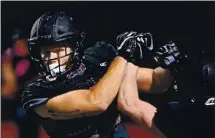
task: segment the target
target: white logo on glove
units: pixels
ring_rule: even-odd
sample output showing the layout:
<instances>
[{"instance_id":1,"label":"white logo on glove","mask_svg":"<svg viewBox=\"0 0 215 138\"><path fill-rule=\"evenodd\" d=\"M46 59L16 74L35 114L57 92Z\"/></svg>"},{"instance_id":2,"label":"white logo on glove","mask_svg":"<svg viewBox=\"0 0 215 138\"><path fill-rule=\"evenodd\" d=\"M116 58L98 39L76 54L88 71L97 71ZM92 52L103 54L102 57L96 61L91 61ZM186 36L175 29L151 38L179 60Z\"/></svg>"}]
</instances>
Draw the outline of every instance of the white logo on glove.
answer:
<instances>
[{"instance_id":1,"label":"white logo on glove","mask_svg":"<svg viewBox=\"0 0 215 138\"><path fill-rule=\"evenodd\" d=\"M103 62L99 64L101 65L99 66L107 66L107 62Z\"/></svg>"},{"instance_id":2,"label":"white logo on glove","mask_svg":"<svg viewBox=\"0 0 215 138\"><path fill-rule=\"evenodd\" d=\"M205 103L205 105L215 105L215 97L211 98L209 98Z\"/></svg>"}]
</instances>

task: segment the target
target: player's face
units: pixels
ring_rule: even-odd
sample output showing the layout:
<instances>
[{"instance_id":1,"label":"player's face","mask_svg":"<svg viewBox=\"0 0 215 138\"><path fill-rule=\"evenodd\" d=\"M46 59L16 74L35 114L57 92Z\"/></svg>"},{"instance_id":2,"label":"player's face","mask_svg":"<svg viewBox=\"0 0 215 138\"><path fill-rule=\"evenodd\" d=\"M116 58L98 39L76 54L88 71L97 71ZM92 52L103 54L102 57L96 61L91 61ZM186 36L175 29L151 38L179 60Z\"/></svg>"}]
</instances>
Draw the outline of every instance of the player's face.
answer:
<instances>
[{"instance_id":1,"label":"player's face","mask_svg":"<svg viewBox=\"0 0 215 138\"><path fill-rule=\"evenodd\" d=\"M68 63L70 56L69 54L71 54L72 50L70 46L60 45L54 45L50 46L43 46L41 49L41 57L44 62L44 64L48 67L49 67L52 72L57 73L64 71Z\"/></svg>"}]
</instances>

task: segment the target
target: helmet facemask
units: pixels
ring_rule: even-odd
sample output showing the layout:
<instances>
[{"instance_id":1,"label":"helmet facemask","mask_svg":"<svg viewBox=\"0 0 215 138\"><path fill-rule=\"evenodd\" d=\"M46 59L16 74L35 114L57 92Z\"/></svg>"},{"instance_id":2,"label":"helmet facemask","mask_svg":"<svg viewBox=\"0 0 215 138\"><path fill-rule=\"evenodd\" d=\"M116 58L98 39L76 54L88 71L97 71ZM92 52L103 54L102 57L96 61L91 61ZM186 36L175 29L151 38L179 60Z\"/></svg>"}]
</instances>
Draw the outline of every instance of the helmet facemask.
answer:
<instances>
[{"instance_id":1,"label":"helmet facemask","mask_svg":"<svg viewBox=\"0 0 215 138\"><path fill-rule=\"evenodd\" d=\"M53 77L58 75L64 72L69 66L72 59L71 60L71 56L73 53L71 47L66 45L67 46L62 46L51 48L53 47L46 49L42 48L41 51L41 57L43 62L46 67L46 71Z\"/></svg>"}]
</instances>

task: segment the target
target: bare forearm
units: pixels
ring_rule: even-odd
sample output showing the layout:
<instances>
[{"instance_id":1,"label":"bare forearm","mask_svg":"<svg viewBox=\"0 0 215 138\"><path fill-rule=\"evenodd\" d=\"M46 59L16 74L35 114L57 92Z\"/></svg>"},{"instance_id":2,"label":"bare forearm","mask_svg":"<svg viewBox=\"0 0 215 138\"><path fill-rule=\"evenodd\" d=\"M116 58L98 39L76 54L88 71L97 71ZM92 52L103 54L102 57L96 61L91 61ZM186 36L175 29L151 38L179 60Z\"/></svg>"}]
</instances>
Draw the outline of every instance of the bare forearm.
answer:
<instances>
[{"instance_id":1,"label":"bare forearm","mask_svg":"<svg viewBox=\"0 0 215 138\"><path fill-rule=\"evenodd\" d=\"M132 63L128 63L125 70L125 74L122 81L119 91L118 96L118 104L120 104L128 106L133 106L133 105L138 98L139 100L139 97L137 91L138 91L137 87L137 83L136 79L138 67L133 65Z\"/></svg>"},{"instance_id":2,"label":"bare forearm","mask_svg":"<svg viewBox=\"0 0 215 138\"><path fill-rule=\"evenodd\" d=\"M121 112L130 117L137 122L142 122L142 116L140 112L136 106L137 105L139 101L139 97L138 94L136 78L138 67L135 66L130 63L128 63L126 67L126 71L122 81L118 95L118 99L117 100L118 104L118 108Z\"/></svg>"},{"instance_id":3,"label":"bare forearm","mask_svg":"<svg viewBox=\"0 0 215 138\"><path fill-rule=\"evenodd\" d=\"M137 83L136 79L137 75L138 67L130 63L128 63L128 64L126 67L126 73L124 77L123 76L122 84L121 84L118 96L118 106L121 111L126 114L132 118L137 122L141 124L146 123L149 119L147 118L143 118L145 117L149 114L145 113L150 109L151 112L153 110L155 113L156 109L155 107L151 105L146 102L140 100L138 94ZM151 124L147 123L149 127ZM149 121L147 122L152 122L150 121Z\"/></svg>"},{"instance_id":4,"label":"bare forearm","mask_svg":"<svg viewBox=\"0 0 215 138\"><path fill-rule=\"evenodd\" d=\"M102 102L106 104L108 107L112 102L113 100L116 96L119 90L120 86L124 73L125 68L127 63L127 61L121 57L116 57L113 61L107 72L97 84L93 87L92 92L93 92L92 95L93 101L98 102Z\"/></svg>"},{"instance_id":5,"label":"bare forearm","mask_svg":"<svg viewBox=\"0 0 215 138\"><path fill-rule=\"evenodd\" d=\"M118 109L124 114L130 117L136 122L142 125L152 133L157 135L163 137L163 135L155 126L152 121L157 109L152 105L146 102L140 100L138 94L137 84L136 77L138 68L135 66L129 63L128 64L126 68L126 73L123 79L118 96Z\"/></svg>"},{"instance_id":6,"label":"bare forearm","mask_svg":"<svg viewBox=\"0 0 215 138\"><path fill-rule=\"evenodd\" d=\"M162 93L167 90L170 86L173 80L173 78L170 72L170 71L167 70L160 67L158 67L154 69L146 68L138 68L137 80L138 88L143 91L145 92L154 93Z\"/></svg>"}]
</instances>

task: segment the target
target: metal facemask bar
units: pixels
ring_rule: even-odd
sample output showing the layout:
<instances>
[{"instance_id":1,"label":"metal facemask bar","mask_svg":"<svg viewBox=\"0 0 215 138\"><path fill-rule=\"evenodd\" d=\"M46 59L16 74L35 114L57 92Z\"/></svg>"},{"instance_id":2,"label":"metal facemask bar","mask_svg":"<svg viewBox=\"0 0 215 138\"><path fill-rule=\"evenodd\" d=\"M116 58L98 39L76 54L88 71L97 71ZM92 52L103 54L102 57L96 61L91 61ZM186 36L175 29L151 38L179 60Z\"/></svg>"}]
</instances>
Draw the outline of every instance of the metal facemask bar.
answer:
<instances>
[{"instance_id":1,"label":"metal facemask bar","mask_svg":"<svg viewBox=\"0 0 215 138\"><path fill-rule=\"evenodd\" d=\"M80 52L80 48L81 50L83 46L83 41L85 37L85 33L83 31L80 33L81 39L82 40L77 41L75 45L76 48L72 48L72 52L71 53L67 53L66 46L65 47L65 55L61 57L59 57L59 55L58 54L58 58L53 59L49 59L47 60L53 60L57 59L58 61L58 66L57 66L51 70L49 65L47 66L48 68L48 73L52 76L50 77L55 77L62 74L64 72L71 67L72 67L80 62L79 56ZM67 63L70 65L68 66L66 66L66 67L63 71L61 67L62 66L64 65L60 65L60 58L66 57L66 56L70 56ZM58 74L55 74L52 70L56 68L58 68L59 72ZM49 61L46 63L48 64Z\"/></svg>"},{"instance_id":2,"label":"metal facemask bar","mask_svg":"<svg viewBox=\"0 0 215 138\"><path fill-rule=\"evenodd\" d=\"M71 59L72 55L74 55L74 51L72 51L69 53L68 54L67 50L65 45L65 55L60 57L59 58L59 54L57 58L51 59L50 60L50 56L48 60L44 60L42 61L47 63L46 67L47 65L47 70L49 74L49 77L57 77L55 76L60 75L69 67L65 64L69 64L69 63ZM58 66L54 66L56 67L50 69L50 67L51 63L50 65L51 60L55 60L57 59L58 61ZM60 58L63 58L67 56L70 56L68 60L68 62L65 62L67 63L61 65L60 60ZM66 65L66 67L64 68L61 67L64 66ZM58 67L58 71L53 71L57 69Z\"/></svg>"}]
</instances>

